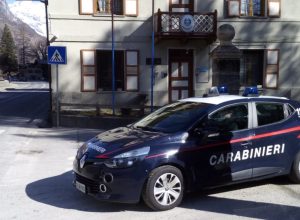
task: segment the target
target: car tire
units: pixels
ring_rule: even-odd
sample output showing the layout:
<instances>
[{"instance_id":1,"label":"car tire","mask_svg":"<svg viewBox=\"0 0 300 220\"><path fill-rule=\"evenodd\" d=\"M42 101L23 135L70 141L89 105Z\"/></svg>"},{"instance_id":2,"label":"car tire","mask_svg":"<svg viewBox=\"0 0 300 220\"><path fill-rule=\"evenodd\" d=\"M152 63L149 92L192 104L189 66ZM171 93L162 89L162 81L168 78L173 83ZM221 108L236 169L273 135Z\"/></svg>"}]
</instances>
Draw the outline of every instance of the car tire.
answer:
<instances>
[{"instance_id":1,"label":"car tire","mask_svg":"<svg viewBox=\"0 0 300 220\"><path fill-rule=\"evenodd\" d=\"M289 176L292 181L296 183L300 183L300 152L298 152L298 154L296 156L294 161L293 162L290 174Z\"/></svg>"},{"instance_id":2,"label":"car tire","mask_svg":"<svg viewBox=\"0 0 300 220\"><path fill-rule=\"evenodd\" d=\"M155 169L151 172L147 181L144 188L143 195L143 199L147 206L154 210L158 211L162 211L172 209L177 206L181 203L183 197L184 187L184 181L183 176L180 170L173 166L162 166Z\"/></svg>"}]
</instances>

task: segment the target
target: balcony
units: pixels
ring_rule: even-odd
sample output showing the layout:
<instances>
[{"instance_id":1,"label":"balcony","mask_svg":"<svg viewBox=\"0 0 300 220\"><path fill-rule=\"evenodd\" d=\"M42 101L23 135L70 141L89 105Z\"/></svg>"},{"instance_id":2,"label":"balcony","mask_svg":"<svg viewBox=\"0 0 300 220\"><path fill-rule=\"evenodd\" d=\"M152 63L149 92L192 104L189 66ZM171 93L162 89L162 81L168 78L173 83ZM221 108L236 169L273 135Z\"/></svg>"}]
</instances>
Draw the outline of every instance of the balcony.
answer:
<instances>
[{"instance_id":1,"label":"balcony","mask_svg":"<svg viewBox=\"0 0 300 220\"><path fill-rule=\"evenodd\" d=\"M208 40L210 42L216 41L217 21L217 11L209 13L200 13L194 12L190 13L180 12L161 12L159 9L156 15L157 26L156 33L156 40L158 41L164 39L177 39L181 40L198 39Z\"/></svg>"}]
</instances>

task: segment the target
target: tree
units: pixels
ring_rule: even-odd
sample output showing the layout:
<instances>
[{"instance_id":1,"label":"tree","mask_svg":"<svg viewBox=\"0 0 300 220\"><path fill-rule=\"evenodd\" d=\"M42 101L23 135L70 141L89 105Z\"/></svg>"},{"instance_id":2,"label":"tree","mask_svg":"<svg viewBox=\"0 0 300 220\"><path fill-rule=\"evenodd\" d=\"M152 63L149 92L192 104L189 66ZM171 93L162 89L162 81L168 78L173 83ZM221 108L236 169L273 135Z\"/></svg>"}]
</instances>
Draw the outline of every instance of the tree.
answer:
<instances>
[{"instance_id":1,"label":"tree","mask_svg":"<svg viewBox=\"0 0 300 220\"><path fill-rule=\"evenodd\" d=\"M6 23L3 32L3 34L1 39L0 50L1 59L0 60L0 64L5 67L5 69L9 72L13 71L13 70L17 69L18 65L18 63L16 53L16 46L10 30Z\"/></svg>"},{"instance_id":2,"label":"tree","mask_svg":"<svg viewBox=\"0 0 300 220\"><path fill-rule=\"evenodd\" d=\"M33 59L33 56L31 50L32 50L31 46L31 42L28 35L25 30L25 26L23 23L22 25L17 36L17 39L19 51L19 64L23 66L24 66L28 63Z\"/></svg>"},{"instance_id":3,"label":"tree","mask_svg":"<svg viewBox=\"0 0 300 220\"><path fill-rule=\"evenodd\" d=\"M36 61L44 63L48 62L47 61L47 46L45 40L39 40L33 43L35 44L32 44L32 53L34 54L32 54L36 60Z\"/></svg>"}]
</instances>

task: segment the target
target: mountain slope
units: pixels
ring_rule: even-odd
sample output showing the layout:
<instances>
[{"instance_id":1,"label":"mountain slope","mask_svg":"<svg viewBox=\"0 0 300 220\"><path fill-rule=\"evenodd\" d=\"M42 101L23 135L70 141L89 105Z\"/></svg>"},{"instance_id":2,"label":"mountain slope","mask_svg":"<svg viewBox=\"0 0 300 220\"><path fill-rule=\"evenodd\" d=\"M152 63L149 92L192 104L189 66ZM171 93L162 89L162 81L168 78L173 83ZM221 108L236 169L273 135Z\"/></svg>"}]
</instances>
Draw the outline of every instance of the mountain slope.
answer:
<instances>
[{"instance_id":1,"label":"mountain slope","mask_svg":"<svg viewBox=\"0 0 300 220\"><path fill-rule=\"evenodd\" d=\"M32 43L30 44L35 44L35 42L42 41L46 41L45 37L43 37L35 32L29 25L25 23L14 15L11 11L6 1L7 0L0 0L0 39L1 39L3 31L5 25L6 23L9 27L12 33L14 40L19 51L23 44L22 41L22 35L27 37L25 38L27 39Z\"/></svg>"},{"instance_id":2,"label":"mountain slope","mask_svg":"<svg viewBox=\"0 0 300 220\"><path fill-rule=\"evenodd\" d=\"M10 11L18 18L22 20L23 22L27 24L33 29L40 35L42 36L46 36L45 14L44 4L40 2L24 1L17 1L9 5Z\"/></svg>"}]
</instances>

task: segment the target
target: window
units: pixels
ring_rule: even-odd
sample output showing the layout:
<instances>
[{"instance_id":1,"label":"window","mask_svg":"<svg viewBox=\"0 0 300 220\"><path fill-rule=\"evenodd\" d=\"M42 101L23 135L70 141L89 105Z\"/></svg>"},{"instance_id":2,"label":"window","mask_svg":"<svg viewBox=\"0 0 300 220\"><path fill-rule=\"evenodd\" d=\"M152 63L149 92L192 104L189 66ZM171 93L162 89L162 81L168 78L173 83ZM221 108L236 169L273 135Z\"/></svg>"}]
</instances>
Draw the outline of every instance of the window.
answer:
<instances>
[{"instance_id":1,"label":"window","mask_svg":"<svg viewBox=\"0 0 300 220\"><path fill-rule=\"evenodd\" d=\"M80 14L84 15L97 14L110 14L111 12L112 0L80 0ZM114 14L118 15L137 16L138 12L138 0L113 0L114 6Z\"/></svg>"},{"instance_id":2,"label":"window","mask_svg":"<svg viewBox=\"0 0 300 220\"><path fill-rule=\"evenodd\" d=\"M100 91L112 91L112 51L106 50L81 50L81 68L82 82L81 91L85 92ZM125 51L121 50L117 50L115 53L115 91L139 91L139 50L129 50Z\"/></svg>"},{"instance_id":3,"label":"window","mask_svg":"<svg viewBox=\"0 0 300 220\"><path fill-rule=\"evenodd\" d=\"M112 91L112 51L102 50L97 50L96 56L97 66L97 79L98 91ZM124 51L115 51L115 90L122 91L124 90Z\"/></svg>"},{"instance_id":4,"label":"window","mask_svg":"<svg viewBox=\"0 0 300 220\"><path fill-rule=\"evenodd\" d=\"M264 73L264 55L265 51L263 50L242 50L242 55L240 69L240 85L243 86L250 86L263 85Z\"/></svg>"},{"instance_id":5,"label":"window","mask_svg":"<svg viewBox=\"0 0 300 220\"><path fill-rule=\"evenodd\" d=\"M247 129L248 127L248 105L246 104L239 104L241 105L228 106L230 107L223 108L209 116L209 124L219 128L222 131L234 131L238 130Z\"/></svg>"},{"instance_id":6,"label":"window","mask_svg":"<svg viewBox=\"0 0 300 220\"><path fill-rule=\"evenodd\" d=\"M171 104L170 104L161 108L134 124L134 127L144 129L151 130L155 130L170 133L182 131L186 131L188 129L204 115L207 108L211 106L211 104L192 102L176 102Z\"/></svg>"},{"instance_id":7,"label":"window","mask_svg":"<svg viewBox=\"0 0 300 220\"><path fill-rule=\"evenodd\" d=\"M290 105L281 103L256 103L256 107L257 115L258 126L261 126L278 122L283 120L292 114L293 114L294 110Z\"/></svg>"},{"instance_id":8,"label":"window","mask_svg":"<svg viewBox=\"0 0 300 220\"><path fill-rule=\"evenodd\" d=\"M110 14L111 12L111 6L112 0L97 0L96 12L99 13ZM114 5L114 13L117 15L122 15L123 13L123 0L115 0L113 1Z\"/></svg>"},{"instance_id":9,"label":"window","mask_svg":"<svg viewBox=\"0 0 300 220\"><path fill-rule=\"evenodd\" d=\"M241 15L244 16L265 16L265 1L263 0L241 0Z\"/></svg>"},{"instance_id":10,"label":"window","mask_svg":"<svg viewBox=\"0 0 300 220\"><path fill-rule=\"evenodd\" d=\"M169 11L172 12L193 12L194 10L194 0L169 0Z\"/></svg>"},{"instance_id":11,"label":"window","mask_svg":"<svg viewBox=\"0 0 300 220\"><path fill-rule=\"evenodd\" d=\"M231 17L238 17L242 16L247 17L280 17L281 11L281 0L227 0L228 12L228 16Z\"/></svg>"}]
</instances>

